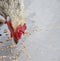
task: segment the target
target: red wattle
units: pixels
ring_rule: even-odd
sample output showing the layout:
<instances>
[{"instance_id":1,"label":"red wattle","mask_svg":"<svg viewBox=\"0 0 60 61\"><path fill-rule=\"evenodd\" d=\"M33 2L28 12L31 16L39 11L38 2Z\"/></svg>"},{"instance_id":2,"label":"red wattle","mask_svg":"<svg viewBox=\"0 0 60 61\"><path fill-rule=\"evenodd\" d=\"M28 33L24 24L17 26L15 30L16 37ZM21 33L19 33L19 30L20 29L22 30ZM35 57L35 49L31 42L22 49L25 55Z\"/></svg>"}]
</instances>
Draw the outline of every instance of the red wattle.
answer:
<instances>
[{"instance_id":1,"label":"red wattle","mask_svg":"<svg viewBox=\"0 0 60 61\"><path fill-rule=\"evenodd\" d=\"M17 40L21 39L21 37L24 33L26 29L26 25L25 22L23 26L20 26L22 25L17 26L15 33L14 30L12 26L11 20L9 21L4 22L7 24L9 29L11 33L11 38L12 36L15 40L19 41Z\"/></svg>"},{"instance_id":2,"label":"red wattle","mask_svg":"<svg viewBox=\"0 0 60 61\"><path fill-rule=\"evenodd\" d=\"M11 20L7 21L4 22L8 25L8 27L11 33L11 37L14 37L14 30L12 26Z\"/></svg>"},{"instance_id":3,"label":"red wattle","mask_svg":"<svg viewBox=\"0 0 60 61\"><path fill-rule=\"evenodd\" d=\"M15 38L18 40L22 38L21 37L24 33L26 29L26 24L22 25L24 26L18 25L20 26L17 26L15 34Z\"/></svg>"}]
</instances>

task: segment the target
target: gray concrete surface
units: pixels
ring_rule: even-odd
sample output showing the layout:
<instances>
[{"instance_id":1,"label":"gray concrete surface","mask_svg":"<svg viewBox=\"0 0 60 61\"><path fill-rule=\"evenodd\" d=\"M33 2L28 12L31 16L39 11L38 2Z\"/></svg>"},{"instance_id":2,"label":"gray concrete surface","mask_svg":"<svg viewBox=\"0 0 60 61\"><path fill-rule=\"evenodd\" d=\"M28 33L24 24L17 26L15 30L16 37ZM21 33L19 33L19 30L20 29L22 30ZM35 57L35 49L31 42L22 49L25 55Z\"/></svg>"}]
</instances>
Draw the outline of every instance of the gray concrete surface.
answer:
<instances>
[{"instance_id":1,"label":"gray concrete surface","mask_svg":"<svg viewBox=\"0 0 60 61\"><path fill-rule=\"evenodd\" d=\"M27 37L26 46L27 44L27 48L28 54L29 52L32 57L33 58L29 60L25 58L24 57L26 56L21 56L18 61L60 61L60 0L25 0L25 13L27 24L28 25L30 26L30 31L31 29L33 26L32 26L30 21L32 17L35 21L36 19L36 24L35 22L34 26L38 26L42 29L40 30L42 31L34 33L29 37Z\"/></svg>"}]
</instances>

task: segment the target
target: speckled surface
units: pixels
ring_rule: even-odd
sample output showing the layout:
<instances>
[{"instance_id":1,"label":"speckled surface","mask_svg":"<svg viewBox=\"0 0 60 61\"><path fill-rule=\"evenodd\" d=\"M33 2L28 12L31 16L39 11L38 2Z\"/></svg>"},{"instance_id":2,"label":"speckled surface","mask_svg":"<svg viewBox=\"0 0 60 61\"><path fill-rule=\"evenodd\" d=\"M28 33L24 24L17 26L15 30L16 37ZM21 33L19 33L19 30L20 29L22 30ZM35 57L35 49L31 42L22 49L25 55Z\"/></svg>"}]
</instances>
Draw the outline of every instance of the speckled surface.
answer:
<instances>
[{"instance_id":1,"label":"speckled surface","mask_svg":"<svg viewBox=\"0 0 60 61\"><path fill-rule=\"evenodd\" d=\"M60 61L60 0L32 0L34 1L30 0L26 0L25 3L25 7L26 5L25 10L26 19L28 23L27 23L30 27L30 31L32 27L33 29L33 25L35 26L39 26L40 27L40 31L32 34L30 37L27 37L26 46L27 44L27 49L28 53L33 57L30 59L26 59L25 56L21 56L19 60L17 61L21 60L19 61ZM32 23L29 21L32 19L36 21L36 23L35 24L31 25ZM21 58L24 57L24 59Z\"/></svg>"},{"instance_id":2,"label":"speckled surface","mask_svg":"<svg viewBox=\"0 0 60 61\"><path fill-rule=\"evenodd\" d=\"M25 0L25 18L27 25L27 30L25 30L30 32L32 33L28 36L29 35L24 35L23 38L25 41L23 45L26 45L26 49L25 47L26 53L21 53L20 56L16 61L60 61L60 0L32 0L34 1L30 0ZM20 45L21 40L17 45L17 46L19 49L22 48L21 43ZM37 28L40 30L37 31L36 29L35 32L32 32ZM30 57L32 59L29 59L29 57L26 56L28 55L32 56Z\"/></svg>"}]
</instances>

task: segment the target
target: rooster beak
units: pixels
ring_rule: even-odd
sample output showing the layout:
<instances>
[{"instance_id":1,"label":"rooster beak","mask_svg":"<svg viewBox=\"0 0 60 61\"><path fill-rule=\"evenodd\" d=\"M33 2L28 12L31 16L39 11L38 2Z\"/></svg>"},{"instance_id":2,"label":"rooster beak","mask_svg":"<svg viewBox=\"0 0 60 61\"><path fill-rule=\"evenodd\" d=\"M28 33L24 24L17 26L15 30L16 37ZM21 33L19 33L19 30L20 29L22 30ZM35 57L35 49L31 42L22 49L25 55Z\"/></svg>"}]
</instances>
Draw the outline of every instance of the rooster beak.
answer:
<instances>
[{"instance_id":1,"label":"rooster beak","mask_svg":"<svg viewBox=\"0 0 60 61\"><path fill-rule=\"evenodd\" d=\"M18 40L14 38L14 41L17 45L18 41Z\"/></svg>"}]
</instances>

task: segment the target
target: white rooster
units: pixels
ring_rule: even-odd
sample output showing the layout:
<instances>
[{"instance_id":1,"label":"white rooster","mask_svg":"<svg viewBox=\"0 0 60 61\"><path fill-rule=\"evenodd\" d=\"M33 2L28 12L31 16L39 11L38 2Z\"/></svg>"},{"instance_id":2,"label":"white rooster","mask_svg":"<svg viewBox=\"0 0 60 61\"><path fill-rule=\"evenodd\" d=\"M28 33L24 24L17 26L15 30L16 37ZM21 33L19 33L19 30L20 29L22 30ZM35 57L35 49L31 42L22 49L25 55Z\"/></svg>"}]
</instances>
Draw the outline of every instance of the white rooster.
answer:
<instances>
[{"instance_id":1,"label":"white rooster","mask_svg":"<svg viewBox=\"0 0 60 61\"><path fill-rule=\"evenodd\" d=\"M4 18L5 19L1 19L0 17L0 24L4 23L7 24L9 29L11 33L11 37L13 37L16 44L17 44L18 40L21 38L22 34L24 34L25 29L26 31L26 24L24 20L24 0L0 0L0 16Z\"/></svg>"}]
</instances>

